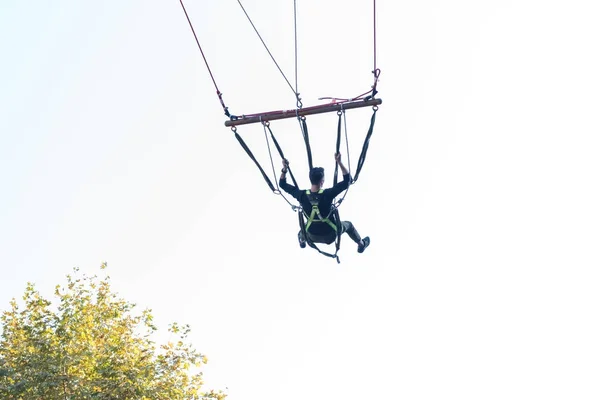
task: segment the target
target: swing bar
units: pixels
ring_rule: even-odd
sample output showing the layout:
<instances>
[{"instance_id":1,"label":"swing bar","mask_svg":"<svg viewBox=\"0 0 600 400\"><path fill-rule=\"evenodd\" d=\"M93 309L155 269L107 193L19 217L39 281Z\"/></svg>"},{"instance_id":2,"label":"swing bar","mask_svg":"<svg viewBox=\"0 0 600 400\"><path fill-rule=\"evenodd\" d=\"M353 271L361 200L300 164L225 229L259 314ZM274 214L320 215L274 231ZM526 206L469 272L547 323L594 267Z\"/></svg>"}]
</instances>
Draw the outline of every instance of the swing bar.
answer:
<instances>
[{"instance_id":1,"label":"swing bar","mask_svg":"<svg viewBox=\"0 0 600 400\"><path fill-rule=\"evenodd\" d=\"M298 116L302 116L339 111L343 109L344 110L380 105L383 101L380 99L371 99L369 100L361 100L320 105L299 109L274 111L250 115L244 115L234 119L225 121L225 126L230 127L241 125L277 120L281 119L294 118Z\"/></svg>"}]
</instances>

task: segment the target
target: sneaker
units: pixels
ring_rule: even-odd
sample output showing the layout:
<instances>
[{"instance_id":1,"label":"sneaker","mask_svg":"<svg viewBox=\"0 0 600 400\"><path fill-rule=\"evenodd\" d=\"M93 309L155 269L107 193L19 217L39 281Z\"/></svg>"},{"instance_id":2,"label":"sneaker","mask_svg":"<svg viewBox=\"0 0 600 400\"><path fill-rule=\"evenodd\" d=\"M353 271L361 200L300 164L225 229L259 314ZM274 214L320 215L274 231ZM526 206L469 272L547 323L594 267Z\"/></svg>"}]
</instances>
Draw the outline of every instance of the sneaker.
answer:
<instances>
[{"instance_id":1,"label":"sneaker","mask_svg":"<svg viewBox=\"0 0 600 400\"><path fill-rule=\"evenodd\" d=\"M301 238L299 238L299 242L300 248L305 248L306 246L306 241Z\"/></svg>"},{"instance_id":2,"label":"sneaker","mask_svg":"<svg viewBox=\"0 0 600 400\"><path fill-rule=\"evenodd\" d=\"M362 239L362 243L358 245L358 253L363 253L365 249L369 246L370 242L370 238L367 236Z\"/></svg>"}]
</instances>

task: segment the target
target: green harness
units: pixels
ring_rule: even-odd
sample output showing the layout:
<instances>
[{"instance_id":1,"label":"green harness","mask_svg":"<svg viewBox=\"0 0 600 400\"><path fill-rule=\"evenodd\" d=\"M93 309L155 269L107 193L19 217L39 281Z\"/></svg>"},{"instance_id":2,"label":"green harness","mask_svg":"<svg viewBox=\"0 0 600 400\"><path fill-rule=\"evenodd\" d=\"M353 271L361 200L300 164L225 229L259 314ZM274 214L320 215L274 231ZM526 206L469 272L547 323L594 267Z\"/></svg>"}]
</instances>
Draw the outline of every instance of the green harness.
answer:
<instances>
[{"instance_id":1,"label":"green harness","mask_svg":"<svg viewBox=\"0 0 600 400\"><path fill-rule=\"evenodd\" d=\"M312 207L311 213L307 217L307 221L305 224L304 217L306 214L301 206L299 209L298 216L301 229L308 245L318 251L319 253L328 257L335 258L338 263L340 263L339 257L337 256L340 246L340 242L342 229L341 226L336 225L340 220L337 208L333 206L330 212L325 219L321 214L318 206L322 196L323 191L322 189L315 193L314 193L309 190L306 190L307 197ZM307 232L312 223L326 223L332 228L335 235L335 253L333 254L320 250ZM329 219L332 214L335 218L335 222ZM329 244L333 243L328 241L326 242L318 242L321 243Z\"/></svg>"},{"instance_id":2,"label":"green harness","mask_svg":"<svg viewBox=\"0 0 600 400\"><path fill-rule=\"evenodd\" d=\"M307 189L306 193L312 207L311 213L307 220L306 227L307 231L313 222L318 223L327 223L337 234L337 228L336 224L329 219L329 215L325 218L323 218L318 207L321 197L320 195L323 193L323 188L317 192L312 192Z\"/></svg>"}]
</instances>

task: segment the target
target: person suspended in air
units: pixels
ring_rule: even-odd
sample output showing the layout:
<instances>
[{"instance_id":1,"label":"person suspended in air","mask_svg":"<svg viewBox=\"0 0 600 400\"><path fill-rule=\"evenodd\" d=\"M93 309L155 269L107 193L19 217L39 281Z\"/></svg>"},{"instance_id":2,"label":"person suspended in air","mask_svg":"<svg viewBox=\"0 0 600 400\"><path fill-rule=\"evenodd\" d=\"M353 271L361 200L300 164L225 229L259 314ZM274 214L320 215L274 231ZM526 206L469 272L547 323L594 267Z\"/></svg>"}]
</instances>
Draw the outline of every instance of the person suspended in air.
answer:
<instances>
[{"instance_id":1,"label":"person suspended in air","mask_svg":"<svg viewBox=\"0 0 600 400\"><path fill-rule=\"evenodd\" d=\"M335 159L343 174L343 180L330 188L323 189L324 181L324 168L318 167L312 168L309 173L311 188L306 190L301 190L291 185L286 182L286 176L290 162L286 159L282 159L283 166L279 184L280 188L295 198L301 205L308 220L306 224L306 232L308 239L314 243L321 243L330 244L336 241L338 226L341 230L340 235L345 232L358 246L357 250L360 254L369 246L370 240L369 236L361 238L351 221L336 221L332 212L334 199L350 186L350 173L341 161L341 153L336 153ZM305 249L307 241L301 229L298 235L300 247Z\"/></svg>"}]
</instances>

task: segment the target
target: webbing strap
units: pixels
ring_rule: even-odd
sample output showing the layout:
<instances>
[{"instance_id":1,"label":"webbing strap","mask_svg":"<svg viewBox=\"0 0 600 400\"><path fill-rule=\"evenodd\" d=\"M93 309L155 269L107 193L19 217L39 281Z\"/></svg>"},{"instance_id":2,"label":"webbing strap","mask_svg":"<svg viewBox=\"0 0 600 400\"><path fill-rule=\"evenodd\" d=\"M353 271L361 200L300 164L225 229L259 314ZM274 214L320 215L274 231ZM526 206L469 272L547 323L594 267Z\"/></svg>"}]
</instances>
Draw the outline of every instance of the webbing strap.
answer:
<instances>
[{"instance_id":1,"label":"webbing strap","mask_svg":"<svg viewBox=\"0 0 600 400\"><path fill-rule=\"evenodd\" d=\"M273 142L279 154L282 159L286 159L282 150L273 133L271 129L269 124L265 124L265 125L269 132L271 136ZM288 170L290 174L290 176L296 188L299 188L294 176L290 167L288 165Z\"/></svg>"},{"instance_id":2,"label":"webbing strap","mask_svg":"<svg viewBox=\"0 0 600 400\"><path fill-rule=\"evenodd\" d=\"M373 113L371 119L370 124L363 146L358 163L357 169L354 178L352 182L356 182L359 176L361 170L365 161L369 144L370 139L372 135L376 117L377 107L373 107Z\"/></svg>"},{"instance_id":3,"label":"webbing strap","mask_svg":"<svg viewBox=\"0 0 600 400\"><path fill-rule=\"evenodd\" d=\"M310 144L308 130L306 122L306 118L302 117L297 118L299 119L301 127L302 134L304 139L307 153L309 169L313 168L312 154Z\"/></svg>"},{"instance_id":4,"label":"webbing strap","mask_svg":"<svg viewBox=\"0 0 600 400\"><path fill-rule=\"evenodd\" d=\"M339 251L341 243L342 228L341 224L341 220L337 208L335 208L334 211L334 216L336 223L336 231L337 235L336 242L336 255L338 251ZM338 258L338 262L339 264L339 260Z\"/></svg>"},{"instance_id":5,"label":"webbing strap","mask_svg":"<svg viewBox=\"0 0 600 400\"><path fill-rule=\"evenodd\" d=\"M303 212L300 210L298 213L300 226L303 236L310 247L316 250L323 255L331 258L335 258L338 264L340 263L339 257L337 256L340 246L341 229L338 230L336 242L336 250L334 254L329 253L321 250L309 237L307 233L307 229L304 221ZM339 221L338 224L339 226Z\"/></svg>"},{"instance_id":6,"label":"webbing strap","mask_svg":"<svg viewBox=\"0 0 600 400\"><path fill-rule=\"evenodd\" d=\"M336 149L335 154L338 154L340 150L341 137L341 133L342 113L338 111L338 119L337 132ZM335 164L333 180L334 178L334 187L336 183L337 185L338 179L338 169L339 167L337 162Z\"/></svg>"},{"instance_id":7,"label":"webbing strap","mask_svg":"<svg viewBox=\"0 0 600 400\"><path fill-rule=\"evenodd\" d=\"M337 234L337 227L330 219L326 218L322 218L322 217L318 208L318 206L313 206L311 213L306 224L306 229L310 229L309 228L313 222L320 222L327 223ZM319 216L317 220L314 219L315 216Z\"/></svg>"},{"instance_id":8,"label":"webbing strap","mask_svg":"<svg viewBox=\"0 0 600 400\"><path fill-rule=\"evenodd\" d=\"M310 225L314 222L322 222L327 223L336 233L338 228L329 218L333 211L333 209L330 211L326 218L323 218L320 212L319 206L320 198L318 197L313 197L316 195L314 193L307 189L306 194L311 204L312 208L310 216L307 216L308 220L306 225L306 229L309 229ZM325 191L321 188L316 194L320 195ZM315 221L315 216L319 217Z\"/></svg>"},{"instance_id":9,"label":"webbing strap","mask_svg":"<svg viewBox=\"0 0 600 400\"><path fill-rule=\"evenodd\" d=\"M258 168L266 182L272 191L276 193L278 192L261 166L258 162L249 148L241 137L238 133L234 131L235 135L236 138L242 147Z\"/></svg>"},{"instance_id":10,"label":"webbing strap","mask_svg":"<svg viewBox=\"0 0 600 400\"><path fill-rule=\"evenodd\" d=\"M336 150L336 154L340 153L341 137L342 117L343 119L344 131L346 143L346 151L348 155L348 171L350 171L350 152L349 148L347 130L347 126L345 116L345 112L342 107L338 112L338 124L337 131ZM337 210L339 206L345 198L349 190L349 186L353 183L352 179L350 178L349 184L345 191L343 196L335 202L333 208ZM338 164L336 161L335 165L334 178L334 186L338 183Z\"/></svg>"}]
</instances>

